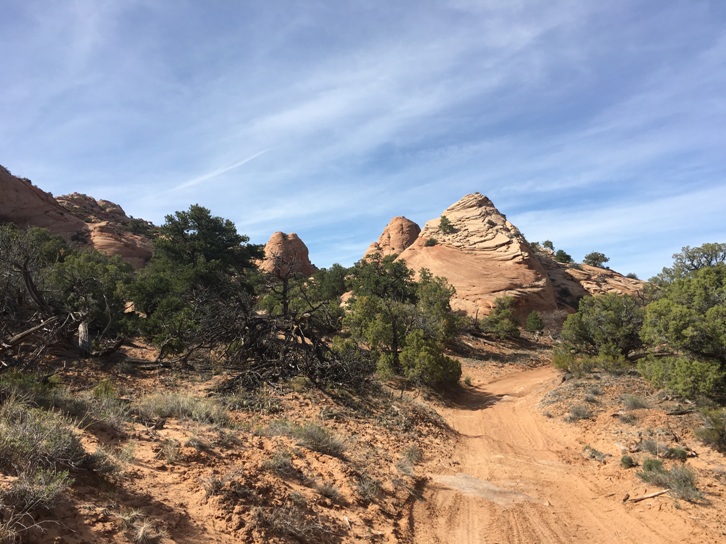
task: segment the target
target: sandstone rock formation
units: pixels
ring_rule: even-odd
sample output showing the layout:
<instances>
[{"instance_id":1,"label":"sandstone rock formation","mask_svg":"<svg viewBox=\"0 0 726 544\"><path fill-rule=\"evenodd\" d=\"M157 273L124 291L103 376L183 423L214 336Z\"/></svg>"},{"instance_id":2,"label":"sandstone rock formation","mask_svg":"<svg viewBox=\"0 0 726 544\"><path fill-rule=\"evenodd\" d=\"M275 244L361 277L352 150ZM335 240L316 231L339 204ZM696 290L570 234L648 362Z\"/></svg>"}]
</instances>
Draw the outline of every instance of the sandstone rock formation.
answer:
<instances>
[{"instance_id":1,"label":"sandstone rock formation","mask_svg":"<svg viewBox=\"0 0 726 544\"><path fill-rule=\"evenodd\" d=\"M137 269L146 265L152 256L152 245L148 234L153 232L154 228L152 224L143 220L130 218L125 213L121 206L105 200L97 200L84 194L75 193L57 197L58 203L76 216L83 219L89 230L89 242L96 249L110 255L118 255Z\"/></svg>"},{"instance_id":2,"label":"sandstone rock formation","mask_svg":"<svg viewBox=\"0 0 726 544\"><path fill-rule=\"evenodd\" d=\"M318 270L309 260L308 248L296 233L286 234L278 231L272 234L264 249L265 257L260 264L260 269L279 277L285 277L294 274L301 274L308 277Z\"/></svg>"},{"instance_id":3,"label":"sandstone rock formation","mask_svg":"<svg viewBox=\"0 0 726 544\"><path fill-rule=\"evenodd\" d=\"M399 256L415 271L425 267L435 275L445 277L457 291L452 300L452 309L464 311L469 315L481 317L488 314L496 298L503 296L512 296L516 303L516 312L521 318L533 310L544 311L556 310L558 306L555 291L545 270L520 233L495 207L488 198L478 193L466 196L443 212L453 228L448 232L442 232L439 228L441 217L428 221L414 243Z\"/></svg>"},{"instance_id":4,"label":"sandstone rock formation","mask_svg":"<svg viewBox=\"0 0 726 544\"><path fill-rule=\"evenodd\" d=\"M87 244L109 255L119 255L133 266L137 268L144 266L151 257L152 248L150 238L145 234L153 230L153 226L145 221L129 218L120 206L104 200L97 201L90 197L76 193L56 198L32 185L30 181L13 176L5 168L0 168L0 221L8 221L23 226L37 226L45 228L55 234L63 236L66 240L80 244Z\"/></svg>"},{"instance_id":5,"label":"sandstone rock formation","mask_svg":"<svg viewBox=\"0 0 726 544\"><path fill-rule=\"evenodd\" d=\"M607 293L624 294L634 295L641 291L645 282L641 280L628 278L612 270L582 264L576 265L568 265L557 262L549 253L537 253L536 256L545 269L550 280L557 294L558 303L563 307L569 307L576 310L580 298L587 295L595 296Z\"/></svg>"},{"instance_id":6,"label":"sandstone rock formation","mask_svg":"<svg viewBox=\"0 0 726 544\"><path fill-rule=\"evenodd\" d=\"M415 242L422 229L414 222L402 216L398 216L393 218L388 224L379 238L377 242L372 243L366 251L364 259L374 254L379 254L383 257L393 254L400 254Z\"/></svg>"},{"instance_id":7,"label":"sandstone rock formation","mask_svg":"<svg viewBox=\"0 0 726 544\"><path fill-rule=\"evenodd\" d=\"M57 203L51 194L45 192L31 184L29 180L19 178L14 176L4 168L0 167L0 221L14 223L21 226L36 226L46 228L55 234L63 236L66 240L70 241L72 237L86 237L90 230L82 220L70 213Z\"/></svg>"}]
</instances>

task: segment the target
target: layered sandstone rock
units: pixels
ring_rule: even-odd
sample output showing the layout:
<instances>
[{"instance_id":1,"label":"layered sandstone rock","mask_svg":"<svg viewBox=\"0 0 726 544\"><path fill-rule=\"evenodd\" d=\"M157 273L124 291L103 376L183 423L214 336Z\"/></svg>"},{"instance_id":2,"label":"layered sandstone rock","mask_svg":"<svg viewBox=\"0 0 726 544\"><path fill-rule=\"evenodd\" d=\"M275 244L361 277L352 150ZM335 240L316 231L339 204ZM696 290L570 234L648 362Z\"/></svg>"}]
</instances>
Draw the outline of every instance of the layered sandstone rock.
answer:
<instances>
[{"instance_id":1,"label":"layered sandstone rock","mask_svg":"<svg viewBox=\"0 0 726 544\"><path fill-rule=\"evenodd\" d=\"M546 252L535 254L545 269L557 295L558 301L561 306L570 309L576 310L580 298L587 295L597 296L607 293L635 295L642 291L645 281L629 278L612 270L581 264L577 265L560 263L554 260L553 256Z\"/></svg>"},{"instance_id":2,"label":"layered sandstone rock","mask_svg":"<svg viewBox=\"0 0 726 544\"><path fill-rule=\"evenodd\" d=\"M308 277L318 270L309 260L308 248L295 232L288 234L278 231L273 234L265 246L265 257L259 266L262 270L280 277L285 277L294 274L301 274Z\"/></svg>"},{"instance_id":3,"label":"layered sandstone rock","mask_svg":"<svg viewBox=\"0 0 726 544\"><path fill-rule=\"evenodd\" d=\"M56 202L52 195L32 185L29 180L15 177L4 168L0 168L0 221L11 222L21 226L34 226L46 228L55 234L63 236L68 241L76 237L82 239L88 235L90 230L82 220L69 212Z\"/></svg>"},{"instance_id":4,"label":"layered sandstone rock","mask_svg":"<svg viewBox=\"0 0 726 544\"><path fill-rule=\"evenodd\" d=\"M521 318L533 310L544 311L556 310L558 306L555 291L545 270L520 233L496 208L488 198L478 193L466 196L442 212L452 226L444 233L440 227L441 217L428 221L414 243L399 256L415 271L425 267L435 275L445 277L457 291L451 302L453 309L464 311L469 315L481 317L489 313L495 300L503 295L515 298L515 311Z\"/></svg>"},{"instance_id":5,"label":"layered sandstone rock","mask_svg":"<svg viewBox=\"0 0 726 544\"><path fill-rule=\"evenodd\" d=\"M104 200L97 201L90 197L76 193L56 198L34 186L27 180L13 176L6 170L0 167L0 221L7 221L23 226L36 226L46 228L54 234L61 235L67 240L81 245L87 244L109 255L118 255L135 267L144 266L151 256L152 249L150 238L143 233L154 229L150 223L129 218L120 206Z\"/></svg>"},{"instance_id":6,"label":"layered sandstone rock","mask_svg":"<svg viewBox=\"0 0 726 544\"><path fill-rule=\"evenodd\" d=\"M372 243L366 251L364 258L367 258L375 254L379 254L383 257L394 254L400 254L415 242L421 231L419 225L403 216L399 216L393 218L388 224L379 238L377 242Z\"/></svg>"},{"instance_id":7,"label":"layered sandstone rock","mask_svg":"<svg viewBox=\"0 0 726 544\"><path fill-rule=\"evenodd\" d=\"M152 246L151 241L147 233L152 233L156 230L152 224L146 221L128 217L120 205L104 200L98 200L80 193L73 194L57 197L58 203L76 216L83 219L89 230L89 242L96 249L110 255L118 255L137 269L146 265L152 256Z\"/></svg>"}]
</instances>

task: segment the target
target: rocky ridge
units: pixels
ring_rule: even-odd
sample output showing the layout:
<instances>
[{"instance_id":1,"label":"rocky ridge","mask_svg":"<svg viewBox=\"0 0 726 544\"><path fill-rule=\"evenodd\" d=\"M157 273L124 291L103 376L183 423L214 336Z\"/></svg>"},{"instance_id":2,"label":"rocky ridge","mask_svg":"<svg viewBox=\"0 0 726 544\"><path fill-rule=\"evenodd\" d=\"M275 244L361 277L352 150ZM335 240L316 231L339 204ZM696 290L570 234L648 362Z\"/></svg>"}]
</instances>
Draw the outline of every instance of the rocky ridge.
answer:
<instances>
[{"instance_id":1,"label":"rocky ridge","mask_svg":"<svg viewBox=\"0 0 726 544\"><path fill-rule=\"evenodd\" d=\"M46 228L52 233L79 244L87 244L109 255L119 255L126 261L136 268L144 266L151 257L151 243L149 235L153 232L153 225L145 221L128 217L120 206L104 200L96 200L91 197L76 193L56 198L51 194L36 187L27 179L14 176L5 168L0 168L0 221L7 221L23 226L34 226Z\"/></svg>"}]
</instances>

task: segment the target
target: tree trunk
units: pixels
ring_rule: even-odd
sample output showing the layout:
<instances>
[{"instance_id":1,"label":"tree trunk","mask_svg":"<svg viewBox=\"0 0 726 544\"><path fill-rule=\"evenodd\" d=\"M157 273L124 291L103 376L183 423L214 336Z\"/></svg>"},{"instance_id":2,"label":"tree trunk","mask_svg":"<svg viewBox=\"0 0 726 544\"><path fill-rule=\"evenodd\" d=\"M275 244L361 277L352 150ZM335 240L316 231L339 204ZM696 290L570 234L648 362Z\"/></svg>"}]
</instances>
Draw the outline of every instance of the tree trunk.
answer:
<instances>
[{"instance_id":1,"label":"tree trunk","mask_svg":"<svg viewBox=\"0 0 726 544\"><path fill-rule=\"evenodd\" d=\"M88 323L86 320L82 320L78 327L78 346L83 356L84 355L89 355L91 352L91 344L88 327Z\"/></svg>"}]
</instances>

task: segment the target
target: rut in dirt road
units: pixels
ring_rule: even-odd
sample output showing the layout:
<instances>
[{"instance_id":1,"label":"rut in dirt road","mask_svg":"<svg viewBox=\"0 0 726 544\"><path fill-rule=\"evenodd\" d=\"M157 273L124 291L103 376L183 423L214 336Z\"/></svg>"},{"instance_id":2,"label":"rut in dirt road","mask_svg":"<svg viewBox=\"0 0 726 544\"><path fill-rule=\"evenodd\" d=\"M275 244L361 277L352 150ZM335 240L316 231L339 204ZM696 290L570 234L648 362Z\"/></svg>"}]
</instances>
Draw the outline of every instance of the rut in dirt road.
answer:
<instances>
[{"instance_id":1,"label":"rut in dirt road","mask_svg":"<svg viewBox=\"0 0 726 544\"><path fill-rule=\"evenodd\" d=\"M560 377L551 366L520 371L488 383L475 381L476 387L468 392L456 407L442 410L442 414L461 437L452 459L441 463L439 472L429 473L430 481L423 499L414 505L414 542L419 543L558 543L591 542L620 544L624 542L651 543L685 542L691 535L688 527L664 523L659 517L638 512L611 497L620 491L616 483L595 476L577 453L583 448L577 442L577 429L564 423L548 419L538 411L537 404L545 392L555 386Z\"/></svg>"}]
</instances>

